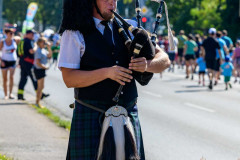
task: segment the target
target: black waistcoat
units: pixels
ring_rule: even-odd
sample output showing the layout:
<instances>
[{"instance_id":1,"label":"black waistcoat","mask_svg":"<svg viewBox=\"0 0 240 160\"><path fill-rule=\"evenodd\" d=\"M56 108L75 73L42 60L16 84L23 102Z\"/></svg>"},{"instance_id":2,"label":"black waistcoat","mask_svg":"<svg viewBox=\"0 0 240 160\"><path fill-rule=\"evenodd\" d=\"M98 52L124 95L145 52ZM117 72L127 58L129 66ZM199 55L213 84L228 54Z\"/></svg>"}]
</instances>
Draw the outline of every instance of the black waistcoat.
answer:
<instances>
[{"instance_id":1,"label":"black waistcoat","mask_svg":"<svg viewBox=\"0 0 240 160\"><path fill-rule=\"evenodd\" d=\"M103 36L97 29L92 33L87 35L83 35L85 42L85 50L84 54L81 59L80 66L80 70L84 70L89 71L98 69L106 67L111 67L115 65L121 66L127 68L129 67L129 62L130 62L127 49L124 44L119 34L115 23L113 23L113 32L115 47L111 48L106 41ZM86 100L102 101L110 104L114 104L112 99L116 94L120 84L110 79L105 80L95 84L88 87L79 88L75 88L75 99ZM120 96L120 102L127 103L137 98L137 90L135 80L132 80L130 83L126 82L126 84L123 88L123 92Z\"/></svg>"}]
</instances>

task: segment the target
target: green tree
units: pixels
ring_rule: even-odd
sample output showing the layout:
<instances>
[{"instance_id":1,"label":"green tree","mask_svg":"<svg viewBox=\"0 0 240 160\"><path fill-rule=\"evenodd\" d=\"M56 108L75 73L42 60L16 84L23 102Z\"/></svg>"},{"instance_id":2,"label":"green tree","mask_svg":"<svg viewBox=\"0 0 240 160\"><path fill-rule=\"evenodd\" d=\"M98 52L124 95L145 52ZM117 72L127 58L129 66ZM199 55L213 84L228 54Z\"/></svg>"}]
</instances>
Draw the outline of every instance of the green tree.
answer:
<instances>
[{"instance_id":1,"label":"green tree","mask_svg":"<svg viewBox=\"0 0 240 160\"><path fill-rule=\"evenodd\" d=\"M27 1L23 0L3 0L3 16L11 23L15 23L19 21L23 22L25 19L28 5L32 2L34 2L38 3L38 10L34 20L37 24L42 24L44 29L48 26L54 26L58 28L61 22L62 6L62 0L52 0L48 1L44 0L34 0L36 1L30 0Z\"/></svg>"},{"instance_id":2,"label":"green tree","mask_svg":"<svg viewBox=\"0 0 240 160\"><path fill-rule=\"evenodd\" d=\"M230 37L235 41L236 39L240 37L240 15L238 14L239 12L239 0L226 0L226 4L227 4L226 8L222 13L221 11L222 21L222 27L221 25L220 29L227 29Z\"/></svg>"}]
</instances>

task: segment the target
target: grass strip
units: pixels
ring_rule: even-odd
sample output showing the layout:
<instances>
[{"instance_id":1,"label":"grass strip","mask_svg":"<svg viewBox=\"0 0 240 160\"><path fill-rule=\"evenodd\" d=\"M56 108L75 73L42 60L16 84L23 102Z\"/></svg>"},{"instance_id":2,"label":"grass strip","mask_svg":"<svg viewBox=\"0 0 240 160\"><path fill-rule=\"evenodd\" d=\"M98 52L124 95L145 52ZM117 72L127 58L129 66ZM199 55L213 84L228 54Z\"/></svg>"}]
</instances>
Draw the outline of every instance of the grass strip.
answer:
<instances>
[{"instance_id":1,"label":"grass strip","mask_svg":"<svg viewBox=\"0 0 240 160\"><path fill-rule=\"evenodd\" d=\"M15 160L12 158L10 158L5 155L0 154L0 160Z\"/></svg>"},{"instance_id":2,"label":"grass strip","mask_svg":"<svg viewBox=\"0 0 240 160\"><path fill-rule=\"evenodd\" d=\"M45 107L43 108L39 108L37 107L33 104L30 105L35 108L36 110L37 108L38 113L42 114L46 116L51 120L57 124L59 126L64 128L69 131L70 131L71 123L70 121L63 120L58 116L54 115L50 110Z\"/></svg>"}]
</instances>

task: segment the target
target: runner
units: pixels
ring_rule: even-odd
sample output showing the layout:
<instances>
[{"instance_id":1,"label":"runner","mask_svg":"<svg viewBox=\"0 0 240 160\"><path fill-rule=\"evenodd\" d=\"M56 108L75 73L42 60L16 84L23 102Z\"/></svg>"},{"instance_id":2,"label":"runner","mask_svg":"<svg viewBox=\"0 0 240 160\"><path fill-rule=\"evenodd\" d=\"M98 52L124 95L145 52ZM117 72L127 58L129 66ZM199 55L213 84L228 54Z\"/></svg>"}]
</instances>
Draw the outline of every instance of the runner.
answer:
<instances>
[{"instance_id":1,"label":"runner","mask_svg":"<svg viewBox=\"0 0 240 160\"><path fill-rule=\"evenodd\" d=\"M231 38L227 36L228 34L227 30L223 30L222 32L223 34L222 38L225 42L229 50L231 50L233 47L233 42ZM225 54L226 56L226 53Z\"/></svg>"},{"instance_id":2,"label":"runner","mask_svg":"<svg viewBox=\"0 0 240 160\"><path fill-rule=\"evenodd\" d=\"M201 83L201 77L202 79L202 85L205 86L205 78L206 64L204 60L204 58L203 53L200 53L199 57L196 61L197 65L198 63L199 69L199 86Z\"/></svg>"},{"instance_id":3,"label":"runner","mask_svg":"<svg viewBox=\"0 0 240 160\"><path fill-rule=\"evenodd\" d=\"M191 69L191 80L195 79L194 78L193 73L194 75L195 61L195 50L196 52L198 48L196 42L195 42L192 34L189 34L188 36L188 40L185 42L183 55L185 56L186 64L186 79L190 78L189 77L189 66Z\"/></svg>"},{"instance_id":4,"label":"runner","mask_svg":"<svg viewBox=\"0 0 240 160\"><path fill-rule=\"evenodd\" d=\"M231 89L232 88L232 84L231 86L230 80L232 75L233 68L234 69L233 65L230 61L230 57L228 56L226 56L225 59L225 63L222 64L221 67L223 71L224 79L224 81L226 86L225 90L228 90L228 85Z\"/></svg>"},{"instance_id":5,"label":"runner","mask_svg":"<svg viewBox=\"0 0 240 160\"><path fill-rule=\"evenodd\" d=\"M14 34L14 31L11 29L5 29L6 38L5 40L0 42L0 52L2 49L2 55L0 58L1 67L3 79L3 83L4 95L5 95L4 99L14 99L15 97L12 93L12 91L14 83L14 75L16 66L17 54L16 55L17 44L13 38ZM7 87L8 81L8 73L10 74L9 81L9 92L8 89L8 85Z\"/></svg>"},{"instance_id":6,"label":"runner","mask_svg":"<svg viewBox=\"0 0 240 160\"><path fill-rule=\"evenodd\" d=\"M180 30L179 35L177 36L179 44L178 42L178 61L177 59L178 63L177 61L178 65L178 68L182 68L183 70L184 62L184 58L183 54L184 46L185 41L187 41L187 36L186 38L184 30Z\"/></svg>"},{"instance_id":7,"label":"runner","mask_svg":"<svg viewBox=\"0 0 240 160\"><path fill-rule=\"evenodd\" d=\"M227 56L229 54L228 49L224 40L222 38L221 40L222 34L221 30L220 32L219 30L216 35L217 36L217 40L220 46L221 58L220 57L218 53L218 51L216 48L216 62L215 69L216 73L215 76L215 80L214 85L217 85L218 83L219 78L220 80L220 67L223 62L224 58L225 60L225 54L224 54L225 52Z\"/></svg>"},{"instance_id":8,"label":"runner","mask_svg":"<svg viewBox=\"0 0 240 160\"><path fill-rule=\"evenodd\" d=\"M178 49L177 48L178 44L178 40L175 36L175 31L172 31L172 33L174 37L173 38L175 46L175 50L171 51L170 46L168 46L168 52L169 58L171 62L171 64L168 70L170 73L171 69L173 73L174 71L175 63L175 59Z\"/></svg>"},{"instance_id":9,"label":"runner","mask_svg":"<svg viewBox=\"0 0 240 160\"><path fill-rule=\"evenodd\" d=\"M233 60L235 71L234 76L235 74L235 79L234 83L238 82L237 81L237 77L240 77L240 41L239 39L236 43L236 49L234 51L233 56ZM240 79L239 82L240 84Z\"/></svg>"},{"instance_id":10,"label":"runner","mask_svg":"<svg viewBox=\"0 0 240 160\"><path fill-rule=\"evenodd\" d=\"M214 28L210 28L208 32L209 33L209 37L203 41L203 43L201 47L201 50L205 58L207 70L208 72L209 80L210 82L208 87L212 90L213 89L213 85L212 82L215 74L216 56L216 49L218 50L218 54L219 54L221 58L220 46L216 39L215 40L216 34L216 29Z\"/></svg>"}]
</instances>

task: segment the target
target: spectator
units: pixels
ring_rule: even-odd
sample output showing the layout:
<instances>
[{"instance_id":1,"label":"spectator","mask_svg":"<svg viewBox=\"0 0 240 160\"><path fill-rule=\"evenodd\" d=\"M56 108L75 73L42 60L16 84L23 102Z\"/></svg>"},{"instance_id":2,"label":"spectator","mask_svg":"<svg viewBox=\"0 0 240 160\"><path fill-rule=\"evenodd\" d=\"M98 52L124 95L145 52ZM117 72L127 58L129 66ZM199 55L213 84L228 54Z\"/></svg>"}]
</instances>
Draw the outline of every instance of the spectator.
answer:
<instances>
[{"instance_id":1,"label":"spectator","mask_svg":"<svg viewBox=\"0 0 240 160\"><path fill-rule=\"evenodd\" d=\"M46 73L45 73L48 68L47 64L48 60L48 58L51 58L52 54L51 48L49 42L48 44L45 38L39 38L37 42L38 47L36 53L35 51L34 60L34 73L37 80L37 91L36 102L36 106L40 108L43 108L41 104L40 105L40 100L42 96L42 91L44 87L44 78L46 75ZM48 50L45 49L45 45L47 45Z\"/></svg>"},{"instance_id":2,"label":"spectator","mask_svg":"<svg viewBox=\"0 0 240 160\"><path fill-rule=\"evenodd\" d=\"M53 59L52 64L54 64L54 69L56 69L58 56L60 49L60 42L58 41L54 47L54 44L51 48L53 53L52 56Z\"/></svg>"},{"instance_id":3,"label":"spectator","mask_svg":"<svg viewBox=\"0 0 240 160\"><path fill-rule=\"evenodd\" d=\"M0 57L1 67L3 79L3 87L5 96L4 99L13 99L15 98L12 92L14 80L14 74L16 66L17 55L16 52L17 48L17 44L13 38L14 36L14 31L11 29L5 29L6 38L5 40L0 42L0 50L2 50L2 56ZM9 82L9 95L8 92L8 86L7 88L8 80L8 73L10 73Z\"/></svg>"}]
</instances>

